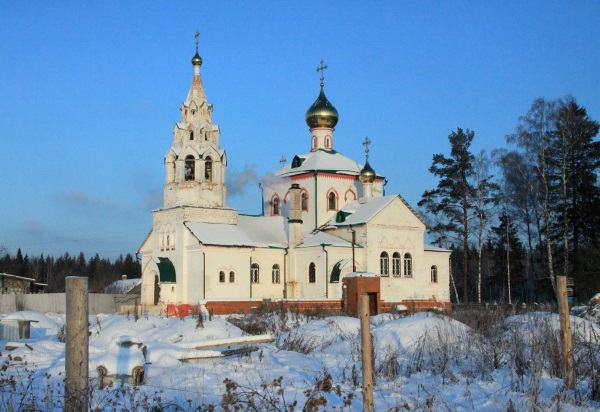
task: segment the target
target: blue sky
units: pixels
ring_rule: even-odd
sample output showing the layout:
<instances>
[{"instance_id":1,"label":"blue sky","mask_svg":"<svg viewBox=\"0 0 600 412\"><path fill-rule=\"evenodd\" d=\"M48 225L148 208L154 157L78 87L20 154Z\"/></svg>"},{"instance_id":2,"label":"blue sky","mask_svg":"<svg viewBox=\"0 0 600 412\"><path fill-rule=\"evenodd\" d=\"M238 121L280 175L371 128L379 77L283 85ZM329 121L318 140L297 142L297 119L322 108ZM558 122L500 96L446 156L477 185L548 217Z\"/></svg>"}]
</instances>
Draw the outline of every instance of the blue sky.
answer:
<instances>
[{"instance_id":1,"label":"blue sky","mask_svg":"<svg viewBox=\"0 0 600 412\"><path fill-rule=\"evenodd\" d=\"M0 2L0 144L2 159L0 186L0 241L13 255L19 247L30 255L84 252L114 259L122 254L135 252L151 228L151 209L160 207L164 177L163 156L172 143L172 129L191 81L195 31L199 29L203 80L209 102L214 105L213 121L221 127L221 145L228 153L229 190L228 205L248 214L260 213L260 193L255 179L238 179L243 176L261 176L279 167L279 158L309 151L310 140L303 114L319 94L319 75L315 70L321 59L330 67L325 73L326 94L341 115L334 137L337 151L362 162L364 136L371 138L370 165L389 180L386 193L400 193L415 207L422 193L438 183L428 172L433 153L449 153L448 135L458 127L475 130L474 151L504 147L504 136L514 131L519 116L525 114L536 97L554 99L571 93L595 121L600 119L600 1L379 1L281 2L277 1L81 2Z\"/></svg>"}]
</instances>

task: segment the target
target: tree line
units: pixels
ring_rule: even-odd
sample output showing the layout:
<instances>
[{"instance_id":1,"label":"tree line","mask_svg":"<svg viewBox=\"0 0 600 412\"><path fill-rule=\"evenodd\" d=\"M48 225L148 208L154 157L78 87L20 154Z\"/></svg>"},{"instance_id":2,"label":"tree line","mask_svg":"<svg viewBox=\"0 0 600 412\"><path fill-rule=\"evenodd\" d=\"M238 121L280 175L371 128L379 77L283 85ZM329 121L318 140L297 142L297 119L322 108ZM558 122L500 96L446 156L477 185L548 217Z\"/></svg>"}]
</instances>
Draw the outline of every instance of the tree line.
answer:
<instances>
[{"instance_id":1,"label":"tree line","mask_svg":"<svg viewBox=\"0 0 600 412\"><path fill-rule=\"evenodd\" d=\"M84 276L89 278L88 284L90 293L102 293L108 285L125 275L129 278L141 278L141 265L129 252L124 258L122 254L113 262L106 258L101 258L96 254L87 260L83 252L76 256L72 256L68 252L57 258L42 255L35 257L23 256L20 247L14 257L7 252L0 260L0 273L7 273L13 275L30 278L47 285L44 290L49 293L60 293L65 292L65 278L69 276Z\"/></svg>"},{"instance_id":2,"label":"tree line","mask_svg":"<svg viewBox=\"0 0 600 412\"><path fill-rule=\"evenodd\" d=\"M438 178L438 186L424 192L418 204L428 223L428 232L435 244L452 250L450 287L453 301L461 303L474 302L537 302L555 300L557 275L567 276L572 282L574 299L584 302L600 290L600 189L598 178L600 167L600 143L596 140L600 124L589 117L586 110L571 96L555 100L535 99L527 113L519 118L514 132L506 137L507 148L472 153L471 146L476 132L459 128L449 135L450 155L434 154L430 172Z\"/></svg>"}]
</instances>

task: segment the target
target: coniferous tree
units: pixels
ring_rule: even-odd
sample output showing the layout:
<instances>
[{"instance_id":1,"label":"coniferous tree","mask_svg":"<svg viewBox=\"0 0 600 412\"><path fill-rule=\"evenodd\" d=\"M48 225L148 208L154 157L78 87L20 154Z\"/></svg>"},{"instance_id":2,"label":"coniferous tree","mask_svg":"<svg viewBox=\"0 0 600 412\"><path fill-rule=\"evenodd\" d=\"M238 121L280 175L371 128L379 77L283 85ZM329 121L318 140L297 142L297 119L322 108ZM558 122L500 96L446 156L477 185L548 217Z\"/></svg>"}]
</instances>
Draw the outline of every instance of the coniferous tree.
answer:
<instances>
[{"instance_id":1,"label":"coniferous tree","mask_svg":"<svg viewBox=\"0 0 600 412\"><path fill-rule=\"evenodd\" d=\"M440 179L435 189L425 191L418 205L425 208L428 213L435 215L443 215L443 220L438 221L430 229L430 233L438 233L442 232L453 234L462 245L462 294L463 302L467 303L469 290L468 282L470 221L472 209L472 202L475 192L472 180L474 172L473 165L475 157L470 151L470 146L474 137L474 132L458 128L456 132L452 132L448 137L451 147L451 153L449 157L442 154L435 154L429 171Z\"/></svg>"},{"instance_id":2,"label":"coniferous tree","mask_svg":"<svg viewBox=\"0 0 600 412\"><path fill-rule=\"evenodd\" d=\"M557 111L555 132L550 160L555 182L556 243L561 245L562 252L561 273L566 276L574 276L577 283L581 285L587 284L586 277L581 271L578 263L587 259L581 256L581 245L589 251L589 246L597 245L598 233L600 226L600 190L597 179L600 168L600 144L594 141L599 129L599 124L588 117L586 109L578 105L574 98L570 97L562 100Z\"/></svg>"}]
</instances>

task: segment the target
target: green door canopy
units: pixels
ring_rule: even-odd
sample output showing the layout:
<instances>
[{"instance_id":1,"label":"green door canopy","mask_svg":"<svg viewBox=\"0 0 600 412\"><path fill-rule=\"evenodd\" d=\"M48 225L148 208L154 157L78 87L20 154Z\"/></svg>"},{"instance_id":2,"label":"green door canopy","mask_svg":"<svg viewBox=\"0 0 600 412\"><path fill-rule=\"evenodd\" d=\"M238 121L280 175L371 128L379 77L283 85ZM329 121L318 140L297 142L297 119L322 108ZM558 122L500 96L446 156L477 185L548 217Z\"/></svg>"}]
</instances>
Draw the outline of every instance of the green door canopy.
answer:
<instances>
[{"instance_id":1,"label":"green door canopy","mask_svg":"<svg viewBox=\"0 0 600 412\"><path fill-rule=\"evenodd\" d=\"M159 257L159 261L157 264L159 269L160 277L160 283L176 283L176 274L174 266L171 261L167 258Z\"/></svg>"},{"instance_id":2,"label":"green door canopy","mask_svg":"<svg viewBox=\"0 0 600 412\"><path fill-rule=\"evenodd\" d=\"M339 281L342 267L345 262L346 261L342 260L334 265L334 266L331 273L330 283L338 283Z\"/></svg>"}]
</instances>

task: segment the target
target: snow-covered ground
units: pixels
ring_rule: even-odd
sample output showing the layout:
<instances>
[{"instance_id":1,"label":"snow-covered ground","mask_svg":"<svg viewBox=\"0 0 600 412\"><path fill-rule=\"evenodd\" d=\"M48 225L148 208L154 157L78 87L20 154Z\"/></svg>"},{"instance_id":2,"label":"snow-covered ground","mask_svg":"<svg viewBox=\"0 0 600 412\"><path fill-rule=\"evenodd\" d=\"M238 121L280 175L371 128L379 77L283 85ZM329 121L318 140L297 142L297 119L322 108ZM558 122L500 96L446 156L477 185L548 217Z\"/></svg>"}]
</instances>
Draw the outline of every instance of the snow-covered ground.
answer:
<instances>
[{"instance_id":1,"label":"snow-covered ground","mask_svg":"<svg viewBox=\"0 0 600 412\"><path fill-rule=\"evenodd\" d=\"M90 346L91 410L173 410L194 411L230 409L239 404L245 411L252 404L261 410L362 410L360 358L360 323L356 318L338 316L311 320L301 316L267 316L274 328L276 342L256 344L258 351L219 358L226 346L200 350L198 346L212 340L234 339L240 341L245 333L224 317L213 317L200 324L197 317L173 318L154 316L99 315L90 317ZM572 317L578 373L576 390L564 390L554 352L557 347L558 315L536 312L510 317L502 321L485 337L464 324L443 315L422 313L400 318L390 315L372 316L371 322L375 359L375 402L377 411L448 410L504 411L547 410L585 411L599 410L600 403L591 400L593 368L599 374L600 327L589 320ZM15 342L0 341L0 410L61 410L64 383L65 345L61 341L65 316L26 311L14 313L2 319L31 319L31 339ZM105 389L98 389L97 365L122 374L140 363L140 353L145 353L145 380L143 385L134 387L122 380ZM186 358L197 358L192 362L181 362Z\"/></svg>"}]
</instances>

